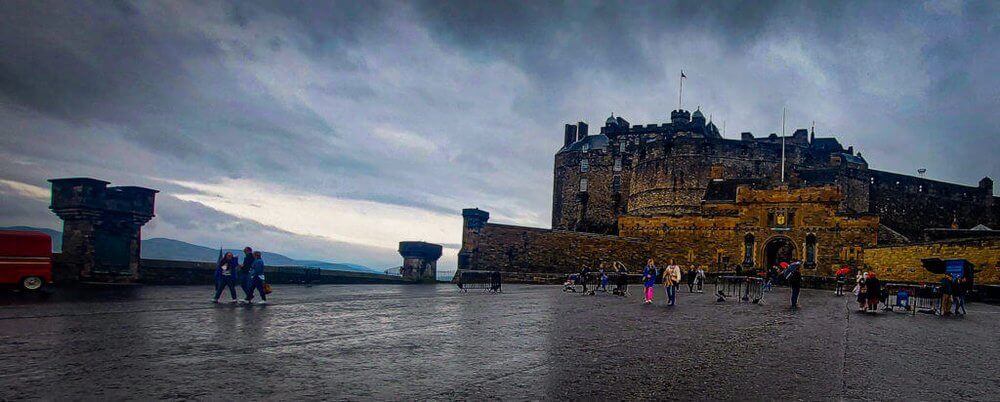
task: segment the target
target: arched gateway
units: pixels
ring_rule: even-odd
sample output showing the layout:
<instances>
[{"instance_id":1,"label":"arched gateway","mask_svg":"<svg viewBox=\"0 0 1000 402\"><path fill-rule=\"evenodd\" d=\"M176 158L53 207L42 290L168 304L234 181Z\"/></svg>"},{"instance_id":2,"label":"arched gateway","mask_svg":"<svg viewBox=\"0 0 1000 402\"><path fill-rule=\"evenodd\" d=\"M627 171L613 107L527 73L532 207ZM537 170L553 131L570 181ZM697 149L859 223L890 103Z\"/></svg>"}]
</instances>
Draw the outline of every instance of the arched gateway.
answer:
<instances>
[{"instance_id":1,"label":"arched gateway","mask_svg":"<svg viewBox=\"0 0 1000 402\"><path fill-rule=\"evenodd\" d=\"M764 262L765 262L764 269L774 265L778 265L782 262L786 262L790 263L794 258L796 249L793 241L785 236L774 236L765 243L763 250Z\"/></svg>"}]
</instances>

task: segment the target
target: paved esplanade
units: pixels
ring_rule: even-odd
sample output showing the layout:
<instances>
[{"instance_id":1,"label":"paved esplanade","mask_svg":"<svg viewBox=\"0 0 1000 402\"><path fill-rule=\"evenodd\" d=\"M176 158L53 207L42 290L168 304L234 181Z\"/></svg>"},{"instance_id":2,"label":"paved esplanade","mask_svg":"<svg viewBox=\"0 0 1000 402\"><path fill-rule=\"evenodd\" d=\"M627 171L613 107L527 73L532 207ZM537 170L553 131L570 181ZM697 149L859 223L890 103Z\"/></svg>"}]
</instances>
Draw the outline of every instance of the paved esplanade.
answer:
<instances>
[{"instance_id":1,"label":"paved esplanade","mask_svg":"<svg viewBox=\"0 0 1000 402\"><path fill-rule=\"evenodd\" d=\"M276 286L272 305L250 308L207 304L211 287L145 287L113 300L80 299L61 293L44 303L4 299L0 312L0 353L5 368L0 376L0 398L115 399L185 398L204 399L484 399L636 399L640 398L763 399L813 399L852 398L941 400L946 399L995 399L1000 392L997 364L1000 359L1000 306L970 305L967 318L947 319L924 315L882 314L872 317L850 311L852 297L837 298L827 291L804 290L798 312L785 308L786 288L768 295L767 305L716 304L710 295L679 294L679 306L667 308L659 287L655 306L639 305L639 286L628 301L605 294L592 297L563 293L559 287L507 285L504 294L457 293L453 286L369 286Z\"/></svg>"}]
</instances>

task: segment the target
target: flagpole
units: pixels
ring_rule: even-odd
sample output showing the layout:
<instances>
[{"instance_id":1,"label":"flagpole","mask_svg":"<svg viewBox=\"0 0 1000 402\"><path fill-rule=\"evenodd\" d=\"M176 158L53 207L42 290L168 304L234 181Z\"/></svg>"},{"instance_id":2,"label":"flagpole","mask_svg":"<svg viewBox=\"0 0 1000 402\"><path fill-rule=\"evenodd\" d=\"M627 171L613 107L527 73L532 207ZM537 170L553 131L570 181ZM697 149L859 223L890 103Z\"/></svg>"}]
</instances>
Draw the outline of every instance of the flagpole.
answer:
<instances>
[{"instance_id":1,"label":"flagpole","mask_svg":"<svg viewBox=\"0 0 1000 402\"><path fill-rule=\"evenodd\" d=\"M684 75L683 70L681 70L681 74L679 80L680 85L679 86L679 87L678 111L682 109L682 101L683 81Z\"/></svg>"},{"instance_id":2,"label":"flagpole","mask_svg":"<svg viewBox=\"0 0 1000 402\"><path fill-rule=\"evenodd\" d=\"M784 183L785 181L785 157L786 159L785 152L785 120L786 112L783 106L782 124L781 143L782 146L781 151L782 151L781 156L781 182Z\"/></svg>"}]
</instances>

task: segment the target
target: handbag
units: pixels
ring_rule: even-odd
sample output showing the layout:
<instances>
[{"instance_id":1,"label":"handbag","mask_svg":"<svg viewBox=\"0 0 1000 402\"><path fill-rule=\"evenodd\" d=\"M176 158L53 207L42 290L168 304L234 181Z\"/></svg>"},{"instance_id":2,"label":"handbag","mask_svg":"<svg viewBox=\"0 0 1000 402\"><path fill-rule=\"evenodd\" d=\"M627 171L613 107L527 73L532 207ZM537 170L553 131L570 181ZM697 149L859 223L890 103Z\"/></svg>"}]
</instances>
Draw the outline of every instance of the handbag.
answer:
<instances>
[{"instance_id":1,"label":"handbag","mask_svg":"<svg viewBox=\"0 0 1000 402\"><path fill-rule=\"evenodd\" d=\"M272 292L272 288L269 283L265 283L263 287L265 295L266 294L271 294Z\"/></svg>"}]
</instances>

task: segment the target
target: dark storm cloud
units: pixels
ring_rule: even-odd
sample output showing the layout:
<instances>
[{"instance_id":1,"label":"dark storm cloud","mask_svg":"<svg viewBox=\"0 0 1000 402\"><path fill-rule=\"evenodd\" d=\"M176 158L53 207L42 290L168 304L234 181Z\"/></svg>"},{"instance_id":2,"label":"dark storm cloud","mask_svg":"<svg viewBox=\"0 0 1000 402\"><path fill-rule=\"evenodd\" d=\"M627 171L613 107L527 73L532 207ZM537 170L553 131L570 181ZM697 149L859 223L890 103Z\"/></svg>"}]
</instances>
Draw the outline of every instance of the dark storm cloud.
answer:
<instances>
[{"instance_id":1,"label":"dark storm cloud","mask_svg":"<svg viewBox=\"0 0 1000 402\"><path fill-rule=\"evenodd\" d=\"M685 108L700 106L719 123L726 120L730 139L743 130L762 135L780 130L781 108L788 108L790 130L816 122L819 136L833 135L861 150L874 168L906 172L925 166L932 178L971 184L984 175L1000 176L997 134L1000 81L996 2L609 1L605 2L363 1L104 2L0 1L0 178L45 187L49 177L91 175L122 184L159 186L165 195L191 190L176 182L216 183L237 179L287 191L413 207L442 214L457 214L460 208L478 206L493 212L494 220L544 226L550 218L552 154L560 147L562 123L589 120L593 132L611 111L639 124L664 122L677 104L677 72L686 70ZM322 241L220 213L199 204L164 198L156 231L167 229L172 236L206 239L225 221L240 235L260 231L276 242L309 244L312 256Z\"/></svg>"}]
</instances>

